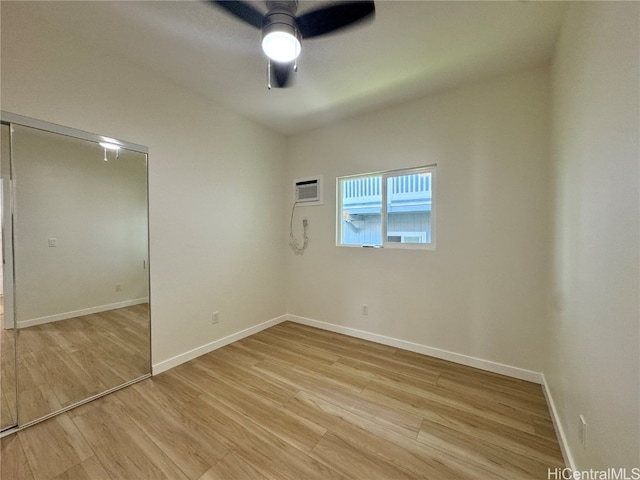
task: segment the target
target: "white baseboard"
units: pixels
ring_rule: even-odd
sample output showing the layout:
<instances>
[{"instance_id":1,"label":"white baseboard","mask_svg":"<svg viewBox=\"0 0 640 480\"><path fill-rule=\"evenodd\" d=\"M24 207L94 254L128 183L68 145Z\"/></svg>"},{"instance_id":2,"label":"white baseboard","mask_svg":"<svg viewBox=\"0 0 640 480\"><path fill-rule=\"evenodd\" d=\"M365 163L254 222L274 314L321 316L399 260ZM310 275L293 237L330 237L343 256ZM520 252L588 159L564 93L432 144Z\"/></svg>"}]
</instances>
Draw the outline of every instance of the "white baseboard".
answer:
<instances>
[{"instance_id":1,"label":"white baseboard","mask_svg":"<svg viewBox=\"0 0 640 480\"><path fill-rule=\"evenodd\" d=\"M290 321L370 341L407 350L464 365L540 384L542 383L543 377L541 373L491 361L465 355L390 337L342 326L289 314L287 317Z\"/></svg>"},{"instance_id":2,"label":"white baseboard","mask_svg":"<svg viewBox=\"0 0 640 480\"><path fill-rule=\"evenodd\" d=\"M61 313L17 322L18 328L24 328L77 317L92 314L103 312L145 303L149 301L148 297L144 297L111 304L98 306L74 311Z\"/></svg>"},{"instance_id":3,"label":"white baseboard","mask_svg":"<svg viewBox=\"0 0 640 480\"><path fill-rule=\"evenodd\" d=\"M152 375L156 375L184 363L215 350L247 337L278 324L287 320L287 315L283 315L257 325L238 332L207 344L196 348L155 364L152 367Z\"/></svg>"},{"instance_id":4,"label":"white baseboard","mask_svg":"<svg viewBox=\"0 0 640 480\"><path fill-rule=\"evenodd\" d=\"M557 438L566 467L570 468L571 470L576 471L576 465L570 450L568 441L560 420L559 414L557 410L547 382L544 374L541 374L542 378L542 386L545 397L550 409L551 416L555 430Z\"/></svg>"}]
</instances>

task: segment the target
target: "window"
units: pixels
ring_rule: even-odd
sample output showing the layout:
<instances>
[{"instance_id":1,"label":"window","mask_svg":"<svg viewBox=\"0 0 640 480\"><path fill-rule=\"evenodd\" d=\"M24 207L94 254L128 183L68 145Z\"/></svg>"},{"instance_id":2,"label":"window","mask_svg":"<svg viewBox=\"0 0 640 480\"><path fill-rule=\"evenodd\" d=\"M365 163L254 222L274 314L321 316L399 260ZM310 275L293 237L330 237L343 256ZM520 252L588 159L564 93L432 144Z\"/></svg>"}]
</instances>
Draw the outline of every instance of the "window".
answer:
<instances>
[{"instance_id":1,"label":"window","mask_svg":"<svg viewBox=\"0 0 640 480\"><path fill-rule=\"evenodd\" d=\"M341 246L358 246L373 247L435 249L435 213L434 196L435 166L425 167L346 177L337 178L337 244Z\"/></svg>"}]
</instances>

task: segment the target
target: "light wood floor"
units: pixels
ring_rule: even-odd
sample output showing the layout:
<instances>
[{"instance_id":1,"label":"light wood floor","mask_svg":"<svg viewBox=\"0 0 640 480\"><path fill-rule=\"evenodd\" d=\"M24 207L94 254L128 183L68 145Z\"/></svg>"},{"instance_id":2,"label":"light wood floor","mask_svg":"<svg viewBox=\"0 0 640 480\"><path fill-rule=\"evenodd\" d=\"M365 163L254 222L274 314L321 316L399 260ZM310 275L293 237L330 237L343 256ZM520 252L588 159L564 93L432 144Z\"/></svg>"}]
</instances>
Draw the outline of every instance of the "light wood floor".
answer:
<instances>
[{"instance_id":1,"label":"light wood floor","mask_svg":"<svg viewBox=\"0 0 640 480\"><path fill-rule=\"evenodd\" d=\"M286 322L1 440L1 479L110 479L304 479L547 479L547 469L563 465L548 410L540 386L369 342Z\"/></svg>"},{"instance_id":2,"label":"light wood floor","mask_svg":"<svg viewBox=\"0 0 640 480\"><path fill-rule=\"evenodd\" d=\"M17 396L16 385L15 351L14 330L8 329L0 328L0 430L16 425L17 419L16 400ZM4 303L3 295L0 295L0 325L4 325Z\"/></svg>"},{"instance_id":3,"label":"light wood floor","mask_svg":"<svg viewBox=\"0 0 640 480\"><path fill-rule=\"evenodd\" d=\"M18 329L17 355L18 415L19 422L23 424L144 375L150 372L148 303L73 318L25 328ZM11 363L3 355L9 349L5 341L12 331L3 331L2 336L2 379L11 377ZM10 399L10 382L2 382L3 398ZM9 404L6 400L2 405L2 413ZM2 424L7 423L3 417Z\"/></svg>"}]
</instances>

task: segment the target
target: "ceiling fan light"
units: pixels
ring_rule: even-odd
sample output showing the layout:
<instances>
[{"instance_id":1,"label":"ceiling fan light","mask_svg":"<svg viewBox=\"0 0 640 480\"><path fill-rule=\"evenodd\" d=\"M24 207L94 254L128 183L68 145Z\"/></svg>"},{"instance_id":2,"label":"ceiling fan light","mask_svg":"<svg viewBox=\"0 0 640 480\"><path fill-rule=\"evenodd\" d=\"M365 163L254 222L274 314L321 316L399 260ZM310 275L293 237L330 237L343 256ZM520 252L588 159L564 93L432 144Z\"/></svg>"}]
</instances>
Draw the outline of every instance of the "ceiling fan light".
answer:
<instances>
[{"instance_id":1,"label":"ceiling fan light","mask_svg":"<svg viewBox=\"0 0 640 480\"><path fill-rule=\"evenodd\" d=\"M285 31L291 27L284 25L277 25L285 28L281 29L274 29L265 34L262 41L262 48L265 54L274 61L279 62L290 62L296 59L299 55L301 51L301 44L294 32Z\"/></svg>"}]
</instances>

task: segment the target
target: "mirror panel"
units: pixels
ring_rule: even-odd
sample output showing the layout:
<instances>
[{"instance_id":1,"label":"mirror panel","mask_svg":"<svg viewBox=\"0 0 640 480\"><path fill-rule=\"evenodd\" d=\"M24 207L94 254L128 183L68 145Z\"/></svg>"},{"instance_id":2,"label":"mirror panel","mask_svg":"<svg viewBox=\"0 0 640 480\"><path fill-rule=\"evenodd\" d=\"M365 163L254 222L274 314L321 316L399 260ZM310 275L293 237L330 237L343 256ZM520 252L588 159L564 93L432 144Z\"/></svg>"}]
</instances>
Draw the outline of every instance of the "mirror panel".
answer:
<instances>
[{"instance_id":1,"label":"mirror panel","mask_svg":"<svg viewBox=\"0 0 640 480\"><path fill-rule=\"evenodd\" d=\"M20 125L12 125L12 170L14 186L14 219L15 318L17 329L18 421L22 425L149 374L150 366L147 184L147 157L145 153L122 149L118 151L106 150L96 142Z\"/></svg>"},{"instance_id":2,"label":"mirror panel","mask_svg":"<svg viewBox=\"0 0 640 480\"><path fill-rule=\"evenodd\" d=\"M13 307L12 302L13 282L11 216L10 189L10 127L6 124L1 124L0 151L0 216L2 220L2 228L0 232L2 249L0 253L3 257L0 266L0 402L0 430L11 428L17 424L17 397L15 343L15 332L13 320Z\"/></svg>"}]
</instances>

